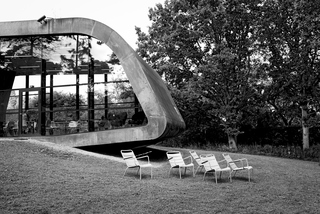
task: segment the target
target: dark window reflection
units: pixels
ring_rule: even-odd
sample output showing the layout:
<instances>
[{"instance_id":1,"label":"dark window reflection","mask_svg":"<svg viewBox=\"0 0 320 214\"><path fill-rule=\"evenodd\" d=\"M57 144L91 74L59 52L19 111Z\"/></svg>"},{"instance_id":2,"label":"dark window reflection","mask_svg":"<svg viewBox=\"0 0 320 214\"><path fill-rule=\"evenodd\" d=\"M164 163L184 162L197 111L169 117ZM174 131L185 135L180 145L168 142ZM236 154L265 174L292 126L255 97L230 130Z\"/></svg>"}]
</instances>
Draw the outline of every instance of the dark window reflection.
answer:
<instances>
[{"instance_id":1,"label":"dark window reflection","mask_svg":"<svg viewBox=\"0 0 320 214\"><path fill-rule=\"evenodd\" d=\"M0 69L2 78L10 79L10 74L15 81L0 87L1 102L7 107L0 109L0 136L33 135L52 135L69 134L89 131L91 122L91 130L97 131L102 130L128 127L142 125L147 123L146 118L137 100L130 84L116 55L102 42L88 36L76 35L64 35L60 36L44 36L13 38L0 38ZM94 119L88 116L89 112L94 110ZM45 93L45 100L41 102L41 93ZM45 88L41 87L41 80L46 82ZM87 75L91 69L95 76ZM45 80L40 75L46 73Z\"/></svg>"}]
</instances>

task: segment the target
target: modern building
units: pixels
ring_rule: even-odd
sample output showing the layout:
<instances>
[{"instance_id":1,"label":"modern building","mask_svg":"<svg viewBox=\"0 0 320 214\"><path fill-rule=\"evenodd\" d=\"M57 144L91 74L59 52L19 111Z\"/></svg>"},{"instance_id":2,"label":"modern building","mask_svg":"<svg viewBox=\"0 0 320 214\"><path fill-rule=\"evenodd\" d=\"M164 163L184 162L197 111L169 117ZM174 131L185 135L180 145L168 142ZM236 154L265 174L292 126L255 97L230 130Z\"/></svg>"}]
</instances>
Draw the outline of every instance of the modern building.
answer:
<instances>
[{"instance_id":1,"label":"modern building","mask_svg":"<svg viewBox=\"0 0 320 214\"><path fill-rule=\"evenodd\" d=\"M44 16L37 20L10 22L0 22L0 137L35 138L76 147L81 146L109 144L123 144L135 146L153 144L167 138L176 136L185 129L185 123L162 79L114 30L98 21L82 18L48 19Z\"/></svg>"}]
</instances>

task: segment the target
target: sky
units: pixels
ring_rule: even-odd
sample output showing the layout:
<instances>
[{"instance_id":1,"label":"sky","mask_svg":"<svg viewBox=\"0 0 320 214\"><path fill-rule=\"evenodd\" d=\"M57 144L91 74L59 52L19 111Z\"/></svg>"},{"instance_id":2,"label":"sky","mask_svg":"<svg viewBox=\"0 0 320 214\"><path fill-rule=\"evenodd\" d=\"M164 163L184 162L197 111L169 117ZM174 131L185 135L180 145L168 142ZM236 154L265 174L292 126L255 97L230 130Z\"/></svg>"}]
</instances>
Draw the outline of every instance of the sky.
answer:
<instances>
[{"instance_id":1,"label":"sky","mask_svg":"<svg viewBox=\"0 0 320 214\"><path fill-rule=\"evenodd\" d=\"M147 27L151 25L151 23L148 17L149 9L155 7L155 5L159 3L163 4L165 0L87 0L89 1L81 0L55 0L51 1L37 0L3 0L0 5L1 9L0 16L0 22L28 20L36 20L44 15L50 18L59 18L80 17L92 19L103 23L115 30L134 50L137 46L136 44L137 36L135 32L135 26L140 27L145 32L147 32ZM13 88L19 88L24 87L24 81L20 78L17 77Z\"/></svg>"},{"instance_id":2,"label":"sky","mask_svg":"<svg viewBox=\"0 0 320 214\"><path fill-rule=\"evenodd\" d=\"M51 18L57 18L80 17L92 19L104 23L113 29L127 41L131 47L136 48L135 43L137 39L135 32L135 26L141 27L143 31L147 32L147 26L151 25L148 16L149 8L153 8L158 3L164 4L164 0L87 0L89 1L81 0L55 0L51 1L37 0L3 0L0 5L1 9L0 16L0 22L10 21L31 20L36 20L45 15Z\"/></svg>"}]
</instances>

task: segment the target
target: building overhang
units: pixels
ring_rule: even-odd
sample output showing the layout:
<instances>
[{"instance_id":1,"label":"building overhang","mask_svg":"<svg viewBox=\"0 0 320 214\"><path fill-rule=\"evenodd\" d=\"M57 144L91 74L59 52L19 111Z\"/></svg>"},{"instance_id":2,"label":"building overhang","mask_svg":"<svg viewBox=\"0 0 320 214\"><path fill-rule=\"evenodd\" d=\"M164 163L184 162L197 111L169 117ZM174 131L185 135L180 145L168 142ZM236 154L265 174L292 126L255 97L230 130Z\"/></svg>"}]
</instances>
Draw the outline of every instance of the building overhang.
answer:
<instances>
[{"instance_id":1,"label":"building overhang","mask_svg":"<svg viewBox=\"0 0 320 214\"><path fill-rule=\"evenodd\" d=\"M143 110L148 120L148 124L144 126L138 127L104 131L97 133L87 133L75 134L79 137L71 136L58 136L54 137L54 141L59 143L64 142L70 142L69 144L73 146L82 146L98 144L118 143L127 142L157 142L167 138L175 136L182 132L185 128L185 123L168 90L160 76L140 57L118 33L108 26L100 22L94 20L83 18L64 18L60 19L46 19L41 22L37 20L6 22L0 22L0 38L54 35L86 35L97 39L106 44L117 56L129 80Z\"/></svg>"}]
</instances>

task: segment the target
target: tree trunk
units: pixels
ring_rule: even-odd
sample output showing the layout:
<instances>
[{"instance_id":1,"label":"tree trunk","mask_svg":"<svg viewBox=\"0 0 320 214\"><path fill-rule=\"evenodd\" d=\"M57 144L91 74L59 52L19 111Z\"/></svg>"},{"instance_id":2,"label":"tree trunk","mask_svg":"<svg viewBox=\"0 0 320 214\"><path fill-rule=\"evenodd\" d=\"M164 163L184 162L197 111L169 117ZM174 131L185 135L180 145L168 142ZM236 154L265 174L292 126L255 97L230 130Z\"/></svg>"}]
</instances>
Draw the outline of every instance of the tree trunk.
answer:
<instances>
[{"instance_id":1,"label":"tree trunk","mask_svg":"<svg viewBox=\"0 0 320 214\"><path fill-rule=\"evenodd\" d=\"M309 127L304 126L302 127L303 131L303 150L308 149L309 147Z\"/></svg>"},{"instance_id":2,"label":"tree trunk","mask_svg":"<svg viewBox=\"0 0 320 214\"><path fill-rule=\"evenodd\" d=\"M231 149L235 149L233 150L237 151L237 135L228 134L228 138L229 148Z\"/></svg>"},{"instance_id":3,"label":"tree trunk","mask_svg":"<svg viewBox=\"0 0 320 214\"><path fill-rule=\"evenodd\" d=\"M302 115L302 122L303 138L303 150L308 149L309 147L309 127L306 121L307 119L308 114L307 111L307 107L308 106L304 105L302 107L301 105Z\"/></svg>"}]
</instances>

